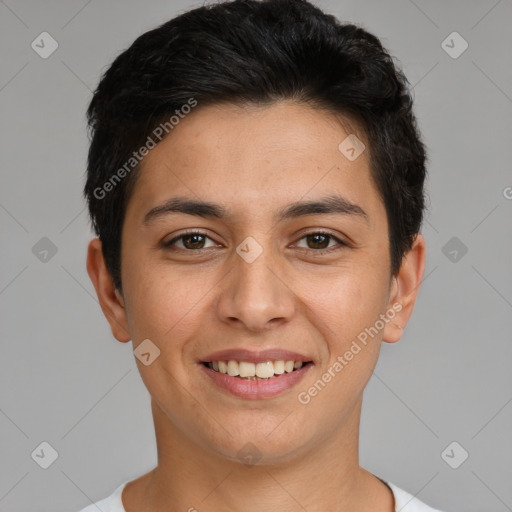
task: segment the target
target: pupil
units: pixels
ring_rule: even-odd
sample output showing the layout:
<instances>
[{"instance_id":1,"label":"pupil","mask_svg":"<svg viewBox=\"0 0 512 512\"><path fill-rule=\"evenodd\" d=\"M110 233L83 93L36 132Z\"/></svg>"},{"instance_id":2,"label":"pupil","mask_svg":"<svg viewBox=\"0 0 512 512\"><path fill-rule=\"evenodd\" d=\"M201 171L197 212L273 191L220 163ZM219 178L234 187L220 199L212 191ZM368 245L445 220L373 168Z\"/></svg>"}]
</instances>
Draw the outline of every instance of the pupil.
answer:
<instances>
[{"instance_id":1,"label":"pupil","mask_svg":"<svg viewBox=\"0 0 512 512\"><path fill-rule=\"evenodd\" d=\"M313 235L308 235L308 243L311 238L316 239L313 243L314 244L318 244L318 243L322 246L320 247L314 247L317 248L325 248L328 246L328 242L326 246L325 243L325 241L327 241L329 237L327 235L319 234L311 234ZM318 242L318 238L322 238L324 239L324 243L322 245L322 242Z\"/></svg>"},{"instance_id":2,"label":"pupil","mask_svg":"<svg viewBox=\"0 0 512 512\"><path fill-rule=\"evenodd\" d=\"M188 235L183 239L184 241L184 245L188 248L190 248L186 242L191 239L195 239L195 242L192 242L193 247L191 248L199 248L194 245L197 244L201 244L201 241L197 241L198 237L199 239L204 238L203 235L199 234L190 234L192 235Z\"/></svg>"}]
</instances>

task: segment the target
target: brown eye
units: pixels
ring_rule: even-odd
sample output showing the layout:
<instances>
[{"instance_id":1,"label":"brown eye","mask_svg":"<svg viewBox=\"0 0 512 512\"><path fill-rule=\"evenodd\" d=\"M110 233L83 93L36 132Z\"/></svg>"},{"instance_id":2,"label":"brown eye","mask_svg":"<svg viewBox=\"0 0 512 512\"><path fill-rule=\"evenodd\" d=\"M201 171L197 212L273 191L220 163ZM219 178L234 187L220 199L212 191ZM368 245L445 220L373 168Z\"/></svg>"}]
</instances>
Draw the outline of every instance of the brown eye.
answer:
<instances>
[{"instance_id":1,"label":"brown eye","mask_svg":"<svg viewBox=\"0 0 512 512\"><path fill-rule=\"evenodd\" d=\"M328 247L329 243L330 236L322 234L310 234L306 236L309 248L318 249L324 249Z\"/></svg>"},{"instance_id":2,"label":"brown eye","mask_svg":"<svg viewBox=\"0 0 512 512\"><path fill-rule=\"evenodd\" d=\"M342 248L349 245L330 233L320 231L316 232L308 233L299 240L306 240L306 247L296 246L302 249L309 249L319 253L328 252ZM332 246L331 242L335 242Z\"/></svg>"},{"instance_id":3,"label":"brown eye","mask_svg":"<svg viewBox=\"0 0 512 512\"><path fill-rule=\"evenodd\" d=\"M183 241L183 245L188 249L199 249L203 248L205 242L205 238L203 235L197 234L191 234L180 237Z\"/></svg>"},{"instance_id":4,"label":"brown eye","mask_svg":"<svg viewBox=\"0 0 512 512\"><path fill-rule=\"evenodd\" d=\"M190 232L184 233L163 244L165 248L171 248L175 247L182 250L191 250L189 251L204 249L208 247L205 247L206 240L212 240L205 233L197 231ZM176 243L181 241L181 246ZM209 247L215 246L214 244Z\"/></svg>"}]
</instances>

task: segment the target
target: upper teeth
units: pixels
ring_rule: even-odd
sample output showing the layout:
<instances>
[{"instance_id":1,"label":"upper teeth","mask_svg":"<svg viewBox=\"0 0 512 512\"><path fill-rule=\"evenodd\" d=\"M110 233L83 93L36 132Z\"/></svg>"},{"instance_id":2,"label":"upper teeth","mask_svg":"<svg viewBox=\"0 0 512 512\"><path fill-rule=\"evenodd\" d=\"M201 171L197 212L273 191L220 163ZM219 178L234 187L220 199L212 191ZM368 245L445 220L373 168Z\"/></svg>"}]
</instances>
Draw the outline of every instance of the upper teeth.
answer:
<instances>
[{"instance_id":1,"label":"upper teeth","mask_svg":"<svg viewBox=\"0 0 512 512\"><path fill-rule=\"evenodd\" d=\"M296 361L291 360L287 361L282 360L272 361L268 361L256 363L241 361L230 360L228 361L218 361L208 363L208 366L214 370L230 376L251 377L268 378L285 373L289 373L296 369L301 368L304 362L300 361Z\"/></svg>"}]
</instances>

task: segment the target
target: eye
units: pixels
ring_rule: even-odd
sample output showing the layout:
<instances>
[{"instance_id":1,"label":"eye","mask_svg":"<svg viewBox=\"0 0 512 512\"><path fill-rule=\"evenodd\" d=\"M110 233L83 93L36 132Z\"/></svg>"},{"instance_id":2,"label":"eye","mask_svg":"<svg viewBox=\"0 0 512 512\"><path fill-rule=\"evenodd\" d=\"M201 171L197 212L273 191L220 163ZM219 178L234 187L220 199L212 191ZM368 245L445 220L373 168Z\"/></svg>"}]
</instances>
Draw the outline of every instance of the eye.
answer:
<instances>
[{"instance_id":1,"label":"eye","mask_svg":"<svg viewBox=\"0 0 512 512\"><path fill-rule=\"evenodd\" d=\"M214 241L203 232L199 231L189 231L178 236L169 241L163 243L164 248L170 248L174 246L182 250L197 250L204 249L210 247L205 247L205 240L207 239L213 242ZM177 245L177 242L181 242L182 246ZM210 248L216 246L215 242Z\"/></svg>"},{"instance_id":2,"label":"eye","mask_svg":"<svg viewBox=\"0 0 512 512\"><path fill-rule=\"evenodd\" d=\"M302 249L309 249L315 252L319 253L330 252L348 246L349 244L344 242L330 233L323 231L316 231L307 234L303 236L300 240L306 240L307 247L302 247L296 246ZM333 245L329 245L330 241L338 242Z\"/></svg>"}]
</instances>

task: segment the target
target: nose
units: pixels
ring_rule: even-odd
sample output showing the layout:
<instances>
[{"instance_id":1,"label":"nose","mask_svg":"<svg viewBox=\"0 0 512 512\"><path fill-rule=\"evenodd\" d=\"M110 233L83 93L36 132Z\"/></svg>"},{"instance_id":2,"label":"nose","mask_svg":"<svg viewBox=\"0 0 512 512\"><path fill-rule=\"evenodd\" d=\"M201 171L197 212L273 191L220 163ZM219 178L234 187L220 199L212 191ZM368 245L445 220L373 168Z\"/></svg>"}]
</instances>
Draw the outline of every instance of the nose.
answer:
<instances>
[{"instance_id":1,"label":"nose","mask_svg":"<svg viewBox=\"0 0 512 512\"><path fill-rule=\"evenodd\" d=\"M263 252L253 261L249 263L237 253L233 255L232 269L220 284L221 288L217 303L217 312L220 317L221 321L239 325L252 332L258 332L268 330L274 326L288 322L293 316L295 309L295 298L291 284L286 282L285 273L270 248L264 248Z\"/></svg>"}]
</instances>

